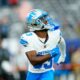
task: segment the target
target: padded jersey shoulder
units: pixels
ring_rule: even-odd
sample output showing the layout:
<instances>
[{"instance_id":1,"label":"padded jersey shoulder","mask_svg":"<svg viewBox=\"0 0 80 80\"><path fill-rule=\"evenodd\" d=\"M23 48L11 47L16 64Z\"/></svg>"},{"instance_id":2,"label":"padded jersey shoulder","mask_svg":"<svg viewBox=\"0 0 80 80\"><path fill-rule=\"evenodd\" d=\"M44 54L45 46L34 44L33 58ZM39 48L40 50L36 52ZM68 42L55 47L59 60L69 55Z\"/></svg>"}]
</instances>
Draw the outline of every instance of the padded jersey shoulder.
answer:
<instances>
[{"instance_id":1,"label":"padded jersey shoulder","mask_svg":"<svg viewBox=\"0 0 80 80\"><path fill-rule=\"evenodd\" d=\"M56 35L54 36L58 35L61 35L61 33L60 29L56 29L58 30L50 30L48 31L52 33Z\"/></svg>"},{"instance_id":2,"label":"padded jersey shoulder","mask_svg":"<svg viewBox=\"0 0 80 80\"><path fill-rule=\"evenodd\" d=\"M23 34L22 34L20 38L20 44L22 44L23 46L27 46L30 42L32 36L33 38L33 32L28 32Z\"/></svg>"}]
</instances>

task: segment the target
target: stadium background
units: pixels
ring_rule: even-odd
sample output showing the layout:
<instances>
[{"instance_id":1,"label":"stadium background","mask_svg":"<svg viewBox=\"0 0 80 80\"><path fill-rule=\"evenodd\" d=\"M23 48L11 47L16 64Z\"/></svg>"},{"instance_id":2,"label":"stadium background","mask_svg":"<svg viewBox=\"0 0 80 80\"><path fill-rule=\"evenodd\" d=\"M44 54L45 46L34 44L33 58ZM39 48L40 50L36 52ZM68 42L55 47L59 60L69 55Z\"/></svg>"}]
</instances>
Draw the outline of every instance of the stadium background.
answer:
<instances>
[{"instance_id":1,"label":"stadium background","mask_svg":"<svg viewBox=\"0 0 80 80\"><path fill-rule=\"evenodd\" d=\"M48 11L48 12L53 18L54 19L61 25L62 34L66 42L67 52L66 50L67 56L65 62L66 63L57 66L56 64L52 66L54 66L56 70L55 75L55 80L80 80L80 0L0 0L0 80L25 80L25 72L27 72L27 60L24 53L25 50L24 49L19 43L19 39L22 33L26 32L27 30L25 23L25 17L30 10L34 8L37 8L42 9ZM5 78L5 79L2 78L6 77Z\"/></svg>"}]
</instances>

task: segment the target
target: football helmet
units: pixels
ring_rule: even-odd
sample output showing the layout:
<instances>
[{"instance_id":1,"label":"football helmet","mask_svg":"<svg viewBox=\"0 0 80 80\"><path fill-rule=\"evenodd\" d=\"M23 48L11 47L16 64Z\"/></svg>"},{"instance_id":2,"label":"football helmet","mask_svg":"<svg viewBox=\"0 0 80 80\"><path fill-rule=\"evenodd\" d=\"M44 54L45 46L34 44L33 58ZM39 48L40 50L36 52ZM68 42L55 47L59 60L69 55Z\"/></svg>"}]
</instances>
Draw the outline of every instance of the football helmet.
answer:
<instances>
[{"instance_id":1,"label":"football helmet","mask_svg":"<svg viewBox=\"0 0 80 80\"><path fill-rule=\"evenodd\" d=\"M41 30L46 29L50 29L47 27L46 26L48 23L47 19L48 15L49 14L45 11L40 9L34 9L30 11L26 17L26 19L27 27L28 27L30 31Z\"/></svg>"}]
</instances>

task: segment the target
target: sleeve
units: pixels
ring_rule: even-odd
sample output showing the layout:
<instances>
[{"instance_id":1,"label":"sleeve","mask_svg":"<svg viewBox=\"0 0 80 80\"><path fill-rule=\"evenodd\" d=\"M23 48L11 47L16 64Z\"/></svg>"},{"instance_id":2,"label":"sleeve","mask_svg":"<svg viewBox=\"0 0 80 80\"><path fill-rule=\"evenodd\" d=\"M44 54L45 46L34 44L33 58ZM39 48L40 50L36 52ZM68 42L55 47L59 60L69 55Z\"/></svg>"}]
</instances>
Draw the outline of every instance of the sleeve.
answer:
<instances>
[{"instance_id":1,"label":"sleeve","mask_svg":"<svg viewBox=\"0 0 80 80\"><path fill-rule=\"evenodd\" d=\"M20 39L20 44L24 46L25 48L25 52L26 52L30 51L35 50L31 44L28 38L29 37L25 35L27 34L23 34Z\"/></svg>"},{"instance_id":2,"label":"sleeve","mask_svg":"<svg viewBox=\"0 0 80 80\"><path fill-rule=\"evenodd\" d=\"M60 43L58 45L61 49L62 53L66 53L66 45L65 41L63 37L61 37Z\"/></svg>"},{"instance_id":3,"label":"sleeve","mask_svg":"<svg viewBox=\"0 0 80 80\"><path fill-rule=\"evenodd\" d=\"M58 63L64 62L66 58L66 46L65 41L63 37L61 37L61 40L59 44L58 43L59 50L60 48L60 53L61 53L59 58Z\"/></svg>"}]
</instances>

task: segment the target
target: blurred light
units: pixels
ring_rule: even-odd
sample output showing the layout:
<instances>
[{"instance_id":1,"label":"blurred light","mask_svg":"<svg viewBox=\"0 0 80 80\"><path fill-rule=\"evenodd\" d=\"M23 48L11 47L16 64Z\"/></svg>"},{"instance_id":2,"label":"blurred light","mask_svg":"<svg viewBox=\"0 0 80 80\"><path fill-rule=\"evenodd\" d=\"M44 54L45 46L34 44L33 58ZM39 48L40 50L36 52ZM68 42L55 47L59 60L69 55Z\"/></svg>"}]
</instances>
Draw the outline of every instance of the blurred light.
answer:
<instances>
[{"instance_id":1,"label":"blurred light","mask_svg":"<svg viewBox=\"0 0 80 80\"><path fill-rule=\"evenodd\" d=\"M25 20L25 18L27 14L32 8L32 4L26 1L23 1L20 6L19 11L19 17L23 20Z\"/></svg>"}]
</instances>

